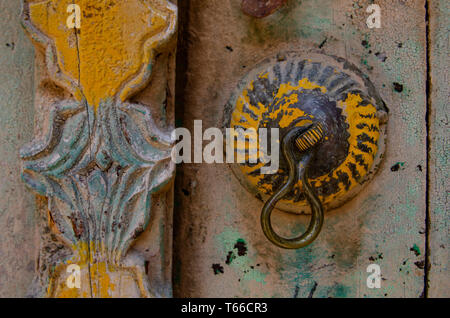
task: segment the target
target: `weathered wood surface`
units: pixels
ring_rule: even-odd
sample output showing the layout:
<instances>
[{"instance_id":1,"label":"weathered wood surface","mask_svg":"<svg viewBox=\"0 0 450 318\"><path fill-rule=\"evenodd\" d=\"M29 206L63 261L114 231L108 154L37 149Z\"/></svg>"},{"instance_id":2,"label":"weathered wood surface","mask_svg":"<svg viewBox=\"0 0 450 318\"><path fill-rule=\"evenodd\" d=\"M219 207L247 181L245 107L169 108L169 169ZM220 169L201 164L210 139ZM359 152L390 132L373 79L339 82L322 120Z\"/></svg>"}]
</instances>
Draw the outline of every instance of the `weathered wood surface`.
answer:
<instances>
[{"instance_id":1,"label":"weathered wood surface","mask_svg":"<svg viewBox=\"0 0 450 318\"><path fill-rule=\"evenodd\" d=\"M25 187L20 179L20 163L18 159L18 153L22 144L31 138L33 122L33 66L34 52L31 44L20 26L20 1L0 1L0 136L0 278L0 297L22 297L26 294L33 277L38 245L35 239L34 223L35 210L34 197Z\"/></svg>"},{"instance_id":2,"label":"weathered wood surface","mask_svg":"<svg viewBox=\"0 0 450 318\"><path fill-rule=\"evenodd\" d=\"M323 230L316 242L302 250L288 251L272 246L262 234L259 219L262 203L244 190L226 165L184 165L178 169L176 198L175 269L175 296L214 297L420 297L424 291L426 188L426 44L425 1L377 1L382 10L382 29L368 29L365 22L368 16L366 9L372 1L344 1L321 0L288 1L288 5L262 20L250 17L241 12L240 1L191 0L180 10L189 10L186 19L187 27L181 36L184 40L187 67L183 100L178 101L183 110L182 126L192 128L194 119L202 119L204 128L221 127L223 109L241 77L259 61L283 51L295 51L310 47L321 49L326 53L344 57L358 66L374 83L390 111L386 157L373 181L353 200L341 208L327 213ZM299 233L310 220L278 212L273 221L292 235ZM382 289L367 289L367 266L374 263L382 267Z\"/></svg>"},{"instance_id":3,"label":"weathered wood surface","mask_svg":"<svg viewBox=\"0 0 450 318\"><path fill-rule=\"evenodd\" d=\"M429 123L429 232L428 251L425 247L426 223L425 213L426 153L426 86L425 1L379 0L382 10L382 29L369 31L364 22L368 15L365 10L371 1L293 0L269 17L255 20L241 12L241 0L191 0L182 2L181 11L187 29L181 36L184 42L177 67L181 82L177 95L179 106L178 125L192 128L193 119L204 119L204 128L221 126L223 108L240 78L259 60L283 50L299 50L306 44L349 59L364 71L375 83L390 110L387 156L373 182L355 199L338 210L327 213L323 233L309 249L295 251L283 251L271 246L260 231L259 216L262 204L242 188L227 166L221 165L185 165L179 168L175 202L176 216L174 280L176 296L227 296L344 297L419 297L424 289L425 253L429 255L428 297L449 297L448 262L448 98L448 65L449 3L444 0L428 0L430 22L429 65L431 84ZM45 102L54 86L49 84L42 53L37 52L35 110L33 106L33 48L20 27L20 1L0 1L0 160L0 190L3 195L0 201L0 297L27 296L40 244L34 232L35 217L39 215L41 230L47 223L47 202L41 198L36 201L20 180L19 148L33 137L33 116L36 134L44 133L47 113ZM154 220L134 245L147 261L150 283L158 294L171 296L171 203L174 197L170 191L155 200ZM158 104L165 98L153 93L160 88L154 86L143 90L134 100L149 105L154 115L163 110ZM366 267L372 263L380 264L383 276L382 290L369 290L366 286ZM309 220L280 213L276 217L279 224L288 224L294 235L302 230ZM172 91L165 110L157 122L163 125L174 121ZM157 73L164 74L167 64L173 77L174 62L157 64ZM403 85L403 92L394 91L394 82ZM165 80L155 80L164 86Z\"/></svg>"},{"instance_id":4,"label":"weathered wood surface","mask_svg":"<svg viewBox=\"0 0 450 318\"><path fill-rule=\"evenodd\" d=\"M450 79L449 75L450 59L449 35L450 31L450 2L445 0L429 1L430 33L430 77L431 81L430 110L429 122L430 126L429 171L429 250L429 269L428 282L429 286L428 297L450 297L450 284L448 266L450 259L449 250L450 246L449 223L449 172L448 157L450 152L449 141L449 119Z\"/></svg>"}]
</instances>

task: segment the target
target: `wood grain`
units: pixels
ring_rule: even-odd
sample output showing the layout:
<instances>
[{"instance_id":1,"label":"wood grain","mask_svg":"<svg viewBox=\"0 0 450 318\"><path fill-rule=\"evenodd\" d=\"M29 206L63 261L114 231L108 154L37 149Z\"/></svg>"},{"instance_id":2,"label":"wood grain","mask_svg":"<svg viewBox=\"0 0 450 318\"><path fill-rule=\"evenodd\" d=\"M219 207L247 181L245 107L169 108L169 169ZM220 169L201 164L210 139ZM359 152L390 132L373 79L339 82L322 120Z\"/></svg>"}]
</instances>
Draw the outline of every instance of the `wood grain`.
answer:
<instances>
[{"instance_id":1,"label":"wood grain","mask_svg":"<svg viewBox=\"0 0 450 318\"><path fill-rule=\"evenodd\" d=\"M33 48L20 26L20 12L21 6L19 1L0 1L0 8L0 81L0 212L0 297L23 297L32 281L35 265L35 257L37 253L38 243L35 239L35 230L34 197L23 185L20 178L20 163L18 159L19 146L31 138L33 131L33 65L34 55Z\"/></svg>"}]
</instances>

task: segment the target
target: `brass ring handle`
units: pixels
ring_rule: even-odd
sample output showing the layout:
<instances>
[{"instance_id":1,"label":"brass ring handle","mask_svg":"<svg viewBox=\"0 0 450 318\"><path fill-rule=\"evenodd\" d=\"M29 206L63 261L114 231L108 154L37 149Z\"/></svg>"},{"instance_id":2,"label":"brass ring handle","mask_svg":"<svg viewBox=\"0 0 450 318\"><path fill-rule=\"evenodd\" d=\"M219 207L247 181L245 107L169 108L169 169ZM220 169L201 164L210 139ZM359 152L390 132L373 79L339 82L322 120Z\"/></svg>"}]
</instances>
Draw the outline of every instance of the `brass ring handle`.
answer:
<instances>
[{"instance_id":1,"label":"brass ring handle","mask_svg":"<svg viewBox=\"0 0 450 318\"><path fill-rule=\"evenodd\" d=\"M311 148L313 147L323 139L323 127L319 122L308 127L295 127L288 132L283 139L282 144L282 149L283 155L288 164L289 174L287 183L271 196L265 204L261 214L261 223L264 234L270 241L279 247L287 249L297 249L302 248L312 243L318 236L322 228L324 217L323 206L314 190L308 182L307 169L309 163L312 157ZM305 233L295 238L290 239L279 236L274 230L271 223L271 214L278 201L280 200L291 191L300 178L303 184L304 190L307 200L311 207L312 214L310 223ZM295 142L296 148L304 153L300 161L296 164L294 157Z\"/></svg>"}]
</instances>

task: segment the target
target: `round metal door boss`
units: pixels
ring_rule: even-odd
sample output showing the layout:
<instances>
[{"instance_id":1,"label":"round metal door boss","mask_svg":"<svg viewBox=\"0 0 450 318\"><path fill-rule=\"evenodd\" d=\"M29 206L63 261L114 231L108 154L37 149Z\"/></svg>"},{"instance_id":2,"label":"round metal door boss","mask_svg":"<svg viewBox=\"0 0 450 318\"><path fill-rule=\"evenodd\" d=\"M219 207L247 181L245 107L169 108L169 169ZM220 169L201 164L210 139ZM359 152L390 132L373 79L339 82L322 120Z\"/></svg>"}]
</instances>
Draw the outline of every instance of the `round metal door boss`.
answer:
<instances>
[{"instance_id":1,"label":"round metal door boss","mask_svg":"<svg viewBox=\"0 0 450 318\"><path fill-rule=\"evenodd\" d=\"M237 129L255 129L258 135L260 128L267 128L270 141L270 128L279 128L279 141L295 127L302 127L309 124L320 123L324 137L321 143L314 148L308 171L309 182L316 192L325 209L332 209L340 206L356 195L375 173L384 154L388 110L370 80L353 65L344 59L317 53L309 53L305 55L297 53L286 53L266 60L247 74L241 81L226 107L225 112L226 127ZM264 202L287 182L288 176L288 165L280 150L279 169L275 174L261 174L261 168L266 165L259 160L256 164L248 162L230 165L235 175L246 189ZM300 179L294 187L277 205L278 209L299 214L310 214L310 209ZM249 153L249 143L245 144L244 149L238 149L243 144L234 143L235 156L240 152Z\"/></svg>"}]
</instances>

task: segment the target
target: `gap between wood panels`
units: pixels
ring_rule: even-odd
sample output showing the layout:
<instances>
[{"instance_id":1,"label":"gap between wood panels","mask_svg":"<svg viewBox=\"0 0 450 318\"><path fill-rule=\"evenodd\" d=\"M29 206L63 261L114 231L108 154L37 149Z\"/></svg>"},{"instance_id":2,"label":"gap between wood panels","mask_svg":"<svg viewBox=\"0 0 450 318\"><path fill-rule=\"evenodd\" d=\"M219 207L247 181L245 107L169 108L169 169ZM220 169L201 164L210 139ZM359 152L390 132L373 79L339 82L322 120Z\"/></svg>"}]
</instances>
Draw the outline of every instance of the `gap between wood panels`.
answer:
<instances>
[{"instance_id":1,"label":"gap between wood panels","mask_svg":"<svg viewBox=\"0 0 450 318\"><path fill-rule=\"evenodd\" d=\"M430 228L431 230L430 221L430 192L429 194L430 186L430 161L431 139L430 133L431 107L432 106L431 95L432 84L431 79L431 51L430 22L430 0L426 0L425 5L426 38L426 73L427 77L426 82L426 119L426 172L426 196L425 233L425 256L424 279L424 289L422 295L423 298L428 298L429 284L430 256Z\"/></svg>"}]
</instances>

